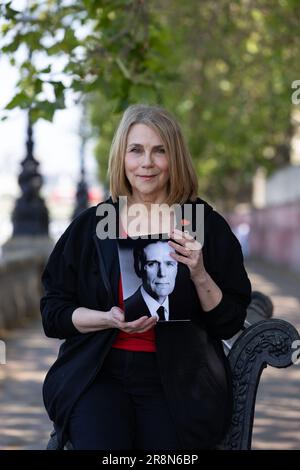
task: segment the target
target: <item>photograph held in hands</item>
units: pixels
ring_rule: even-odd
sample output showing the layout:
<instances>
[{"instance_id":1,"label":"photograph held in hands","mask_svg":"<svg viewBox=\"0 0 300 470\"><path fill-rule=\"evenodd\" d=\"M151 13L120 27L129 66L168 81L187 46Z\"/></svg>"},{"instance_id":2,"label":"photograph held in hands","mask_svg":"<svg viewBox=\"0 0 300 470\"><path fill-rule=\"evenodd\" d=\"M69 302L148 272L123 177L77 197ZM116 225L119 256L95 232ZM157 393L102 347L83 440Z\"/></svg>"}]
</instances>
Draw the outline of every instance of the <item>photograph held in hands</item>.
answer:
<instances>
[{"instance_id":1,"label":"photograph held in hands","mask_svg":"<svg viewBox=\"0 0 300 470\"><path fill-rule=\"evenodd\" d=\"M133 238L127 237L118 240L118 251L122 280L125 316L125 321L133 321L143 316L157 316L158 322L190 321L192 312L197 308L198 302L195 302L192 293L192 283L187 266L171 257L170 252L175 251L168 243L168 234L151 234L148 238L142 237Z\"/></svg>"}]
</instances>

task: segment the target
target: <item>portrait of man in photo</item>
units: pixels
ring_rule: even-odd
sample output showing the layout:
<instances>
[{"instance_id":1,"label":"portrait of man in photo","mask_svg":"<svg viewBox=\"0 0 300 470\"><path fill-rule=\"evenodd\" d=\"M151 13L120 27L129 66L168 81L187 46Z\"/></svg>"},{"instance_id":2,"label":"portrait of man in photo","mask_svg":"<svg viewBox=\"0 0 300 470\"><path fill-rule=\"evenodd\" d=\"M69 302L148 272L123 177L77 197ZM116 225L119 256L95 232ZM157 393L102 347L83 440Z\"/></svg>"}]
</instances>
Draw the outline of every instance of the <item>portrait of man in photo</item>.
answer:
<instances>
[{"instance_id":1,"label":"portrait of man in photo","mask_svg":"<svg viewBox=\"0 0 300 470\"><path fill-rule=\"evenodd\" d=\"M158 321L189 320L188 316L184 313L184 309L178 308L179 304L176 298L180 295L179 288L181 283L182 293L187 291L184 288L184 278L186 273L179 263L170 256L170 252L175 250L169 246L166 239L142 239L136 240L128 239L126 245L131 245L131 250L127 249L127 256L130 256L131 261L124 262L124 257L123 250L119 247L120 265L123 282L123 289L125 313L126 321L133 321L143 316L157 316ZM120 244L124 247L126 240L122 240ZM131 280L130 287L128 281L129 277ZM136 286L132 294L133 286ZM130 289L131 293L127 293Z\"/></svg>"}]
</instances>

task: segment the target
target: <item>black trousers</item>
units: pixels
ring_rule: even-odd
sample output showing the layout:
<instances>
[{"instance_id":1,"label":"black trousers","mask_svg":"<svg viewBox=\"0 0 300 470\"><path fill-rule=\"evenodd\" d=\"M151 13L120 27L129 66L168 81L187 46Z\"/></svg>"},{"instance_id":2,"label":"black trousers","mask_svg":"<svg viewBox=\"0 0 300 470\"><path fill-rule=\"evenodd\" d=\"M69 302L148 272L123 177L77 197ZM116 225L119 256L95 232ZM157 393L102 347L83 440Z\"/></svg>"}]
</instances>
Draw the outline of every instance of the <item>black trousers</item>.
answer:
<instances>
[{"instance_id":1,"label":"black trousers","mask_svg":"<svg viewBox=\"0 0 300 470\"><path fill-rule=\"evenodd\" d=\"M156 353L128 351L115 348L111 348L98 375L76 404L70 417L68 433L74 449L97 450L137 449L142 450L175 450L181 448L172 418L170 414L164 394L159 374Z\"/></svg>"}]
</instances>

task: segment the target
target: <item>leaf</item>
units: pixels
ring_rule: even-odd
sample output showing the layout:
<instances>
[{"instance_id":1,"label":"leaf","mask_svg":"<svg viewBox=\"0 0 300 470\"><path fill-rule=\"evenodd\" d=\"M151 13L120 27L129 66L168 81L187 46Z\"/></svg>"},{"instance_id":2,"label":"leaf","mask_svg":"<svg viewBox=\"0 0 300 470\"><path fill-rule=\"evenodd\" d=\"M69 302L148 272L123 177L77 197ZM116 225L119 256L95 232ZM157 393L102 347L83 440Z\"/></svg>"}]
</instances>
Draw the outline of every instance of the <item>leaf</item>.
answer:
<instances>
[{"instance_id":1,"label":"leaf","mask_svg":"<svg viewBox=\"0 0 300 470\"><path fill-rule=\"evenodd\" d=\"M49 74L51 71L52 67L53 66L49 65L48 66L39 70L38 69L38 73Z\"/></svg>"},{"instance_id":2,"label":"leaf","mask_svg":"<svg viewBox=\"0 0 300 470\"><path fill-rule=\"evenodd\" d=\"M18 16L20 16L20 12L14 9L10 6L12 2L7 3L9 4L4 5L4 17L9 20L16 20L14 19Z\"/></svg>"},{"instance_id":3,"label":"leaf","mask_svg":"<svg viewBox=\"0 0 300 470\"><path fill-rule=\"evenodd\" d=\"M40 101L42 102L36 102L33 106L30 111L30 115L33 122L35 122L39 119L42 118L52 123L54 115L56 109L57 109L54 103L50 103L45 101Z\"/></svg>"},{"instance_id":4,"label":"leaf","mask_svg":"<svg viewBox=\"0 0 300 470\"><path fill-rule=\"evenodd\" d=\"M37 95L42 91L43 81L37 78L34 81L34 91L35 95Z\"/></svg>"},{"instance_id":5,"label":"leaf","mask_svg":"<svg viewBox=\"0 0 300 470\"><path fill-rule=\"evenodd\" d=\"M5 109L10 110L11 110L17 107L25 108L30 106L30 100L28 96L27 96L25 92L21 91L22 92L17 93L5 107Z\"/></svg>"},{"instance_id":6,"label":"leaf","mask_svg":"<svg viewBox=\"0 0 300 470\"><path fill-rule=\"evenodd\" d=\"M129 71L126 67L121 58L117 57L116 60L116 62L119 68L123 74L126 79L130 80L131 78L130 72Z\"/></svg>"}]
</instances>

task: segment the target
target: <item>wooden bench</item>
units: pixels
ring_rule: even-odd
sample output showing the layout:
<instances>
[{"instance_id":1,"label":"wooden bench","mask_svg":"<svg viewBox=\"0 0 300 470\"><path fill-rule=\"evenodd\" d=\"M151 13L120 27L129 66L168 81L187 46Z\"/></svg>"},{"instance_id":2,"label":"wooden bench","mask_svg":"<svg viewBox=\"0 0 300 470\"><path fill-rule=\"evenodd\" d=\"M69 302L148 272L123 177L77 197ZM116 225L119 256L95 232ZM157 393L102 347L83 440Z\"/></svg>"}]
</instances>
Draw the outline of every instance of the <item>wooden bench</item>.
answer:
<instances>
[{"instance_id":1,"label":"wooden bench","mask_svg":"<svg viewBox=\"0 0 300 470\"><path fill-rule=\"evenodd\" d=\"M244 328L231 339L223 341L223 346L231 367L233 383L233 413L230 427L225 438L216 449L225 450L244 450L251 449L251 442L257 389L263 369L269 365L278 368L285 368L292 365L292 342L300 339L298 332L291 324L286 321L272 318L273 306L271 299L260 292L253 291L251 302L247 310L247 317L244 324ZM46 450L59 450L55 432L53 429ZM72 451L72 446L69 441L63 449Z\"/></svg>"}]
</instances>

